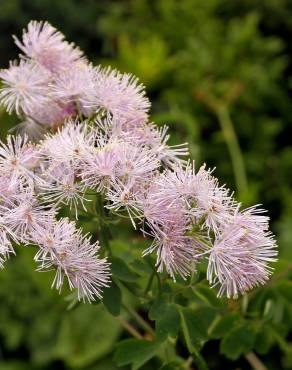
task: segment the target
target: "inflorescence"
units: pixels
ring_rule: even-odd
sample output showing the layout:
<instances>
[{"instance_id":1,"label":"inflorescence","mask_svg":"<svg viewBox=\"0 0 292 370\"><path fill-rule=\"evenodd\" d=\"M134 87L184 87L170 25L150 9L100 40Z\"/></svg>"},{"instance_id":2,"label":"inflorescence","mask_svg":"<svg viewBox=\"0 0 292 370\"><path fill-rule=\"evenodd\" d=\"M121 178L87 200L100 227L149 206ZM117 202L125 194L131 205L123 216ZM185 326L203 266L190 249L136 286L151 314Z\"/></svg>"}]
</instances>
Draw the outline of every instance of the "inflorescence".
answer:
<instances>
[{"instance_id":1,"label":"inflorescence","mask_svg":"<svg viewBox=\"0 0 292 370\"><path fill-rule=\"evenodd\" d=\"M48 23L32 21L23 33L22 40L15 38L15 43L21 50L20 61L11 63L8 69L1 70L2 87L0 91L0 102L9 113L15 112L21 119L16 135L8 135L7 142L0 145L0 267L14 250L13 244L36 245L38 249L35 258L39 271L56 269L53 285L60 290L66 278L71 289L77 289L79 299L91 301L101 297L102 289L110 284L110 265L106 259L98 257L99 243L94 243L68 218L58 216L59 207L64 204L74 210L77 218L79 208L86 210L88 189L101 194L105 200L104 206L115 214L127 214L135 228L153 239L152 245L142 254L156 253L156 264L158 272L166 271L174 280L179 275L184 279L193 271L200 260L207 259L207 279L212 286L218 286L218 296L235 297L267 281L272 271L269 263L276 260L277 253L275 241L268 224L269 219L258 205L241 211L240 205L225 186L220 186L210 170L203 166L197 169L192 161L186 159L188 149L186 144L174 146L168 144L169 135L167 126L159 128L149 121L148 113L150 106L143 87L135 77L112 69L92 66L76 46L66 42L63 35Z\"/></svg>"}]
</instances>

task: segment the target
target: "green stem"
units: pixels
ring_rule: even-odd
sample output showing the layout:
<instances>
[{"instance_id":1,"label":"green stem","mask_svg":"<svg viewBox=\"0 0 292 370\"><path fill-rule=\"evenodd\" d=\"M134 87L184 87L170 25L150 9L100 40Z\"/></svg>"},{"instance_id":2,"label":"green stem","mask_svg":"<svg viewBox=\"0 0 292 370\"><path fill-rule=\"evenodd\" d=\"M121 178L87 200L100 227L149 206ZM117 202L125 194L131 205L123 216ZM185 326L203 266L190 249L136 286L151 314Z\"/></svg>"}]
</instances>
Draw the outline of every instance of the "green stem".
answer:
<instances>
[{"instance_id":1,"label":"green stem","mask_svg":"<svg viewBox=\"0 0 292 370\"><path fill-rule=\"evenodd\" d=\"M191 365L193 361L193 360L192 356L189 356L189 357L185 362L183 365L183 368L187 370L190 370L191 369Z\"/></svg>"},{"instance_id":2,"label":"green stem","mask_svg":"<svg viewBox=\"0 0 292 370\"><path fill-rule=\"evenodd\" d=\"M153 271L153 272L157 279L158 289L159 293L161 290L161 282L159 274L157 271L157 270L153 264L152 265L151 260L146 257L145 259L146 261Z\"/></svg>"},{"instance_id":3,"label":"green stem","mask_svg":"<svg viewBox=\"0 0 292 370\"><path fill-rule=\"evenodd\" d=\"M229 151L232 163L237 189L239 194L242 195L246 194L247 190L247 179L245 167L242 153L234 127L230 117L228 107L223 104L219 104L215 112L219 122Z\"/></svg>"},{"instance_id":4,"label":"green stem","mask_svg":"<svg viewBox=\"0 0 292 370\"><path fill-rule=\"evenodd\" d=\"M146 287L144 293L144 295L146 295L150 289L152 285L153 280L155 276L155 271L153 271L150 276Z\"/></svg>"},{"instance_id":5,"label":"green stem","mask_svg":"<svg viewBox=\"0 0 292 370\"><path fill-rule=\"evenodd\" d=\"M178 307L179 315L180 313L182 329L186 344L188 351L193 355L194 361L198 367L199 370L208 370L208 366L204 359L199 352L192 343L187 325L182 311L181 307Z\"/></svg>"},{"instance_id":6,"label":"green stem","mask_svg":"<svg viewBox=\"0 0 292 370\"><path fill-rule=\"evenodd\" d=\"M120 316L117 318L120 323L131 335L137 339L143 339L143 336L127 321Z\"/></svg>"},{"instance_id":7,"label":"green stem","mask_svg":"<svg viewBox=\"0 0 292 370\"><path fill-rule=\"evenodd\" d=\"M112 251L111 250L109 241L110 239L110 231L107 223L106 222L106 216L102 197L99 195L97 195L96 202L96 210L97 214L99 217L99 224L98 222L99 228L99 236L101 244L104 248L106 248L109 254L112 255Z\"/></svg>"},{"instance_id":8,"label":"green stem","mask_svg":"<svg viewBox=\"0 0 292 370\"><path fill-rule=\"evenodd\" d=\"M267 368L262 362L256 355L254 352L250 352L244 355L246 359L254 370L268 370Z\"/></svg>"},{"instance_id":9,"label":"green stem","mask_svg":"<svg viewBox=\"0 0 292 370\"><path fill-rule=\"evenodd\" d=\"M122 303L122 305L127 312L139 323L142 328L143 328L154 337L155 337L155 333L151 326L134 310L126 304L124 303Z\"/></svg>"}]
</instances>

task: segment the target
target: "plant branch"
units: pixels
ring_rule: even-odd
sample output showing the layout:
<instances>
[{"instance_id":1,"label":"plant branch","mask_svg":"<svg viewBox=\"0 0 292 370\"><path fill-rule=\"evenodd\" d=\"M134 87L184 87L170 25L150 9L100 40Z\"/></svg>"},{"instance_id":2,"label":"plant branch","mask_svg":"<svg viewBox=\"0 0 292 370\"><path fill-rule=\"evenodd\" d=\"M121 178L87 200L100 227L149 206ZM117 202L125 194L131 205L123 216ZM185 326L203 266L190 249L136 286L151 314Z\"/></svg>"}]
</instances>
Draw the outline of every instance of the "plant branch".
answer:
<instances>
[{"instance_id":1,"label":"plant branch","mask_svg":"<svg viewBox=\"0 0 292 370\"><path fill-rule=\"evenodd\" d=\"M147 258L146 257L146 262L148 263L156 277L157 278L158 290L161 291L161 282L159 274L157 271L157 268L156 270L155 266L152 265L151 261Z\"/></svg>"},{"instance_id":2,"label":"plant branch","mask_svg":"<svg viewBox=\"0 0 292 370\"><path fill-rule=\"evenodd\" d=\"M124 303L122 303L122 305L127 312L139 323L142 328L154 337L155 337L155 333L151 326L134 310L126 304Z\"/></svg>"},{"instance_id":3,"label":"plant branch","mask_svg":"<svg viewBox=\"0 0 292 370\"><path fill-rule=\"evenodd\" d=\"M247 190L247 179L245 167L243 157L236 133L229 113L229 104L234 101L241 92L241 87L236 87L230 96L226 95L226 101L217 99L207 94L202 90L198 90L194 92L194 97L201 102L213 112L216 116L219 122L226 144L227 144L232 163L237 189L240 194L246 194Z\"/></svg>"},{"instance_id":4,"label":"plant branch","mask_svg":"<svg viewBox=\"0 0 292 370\"><path fill-rule=\"evenodd\" d=\"M120 323L132 336L139 340L143 339L143 336L127 321L120 316L117 318Z\"/></svg>"},{"instance_id":5,"label":"plant branch","mask_svg":"<svg viewBox=\"0 0 292 370\"><path fill-rule=\"evenodd\" d=\"M97 195L96 202L96 211L98 216L100 217L99 222L99 235L102 246L107 249L108 253L112 256L112 252L111 250L109 241L110 237L110 231L108 226L105 221L105 216L106 218L102 197L99 195Z\"/></svg>"},{"instance_id":6,"label":"plant branch","mask_svg":"<svg viewBox=\"0 0 292 370\"><path fill-rule=\"evenodd\" d=\"M256 355L254 352L250 352L244 355L245 358L249 363L254 370L268 370L267 368L262 362Z\"/></svg>"},{"instance_id":7,"label":"plant branch","mask_svg":"<svg viewBox=\"0 0 292 370\"><path fill-rule=\"evenodd\" d=\"M245 167L243 157L241 150L233 124L231 120L228 107L222 104L217 106L215 112L221 127L222 132L229 151L232 163L237 189L240 194L246 194L247 190L247 179Z\"/></svg>"},{"instance_id":8,"label":"plant branch","mask_svg":"<svg viewBox=\"0 0 292 370\"><path fill-rule=\"evenodd\" d=\"M150 289L152 285L153 280L155 275L155 271L153 271L150 276L146 287L144 293L144 295L146 295Z\"/></svg>"}]
</instances>

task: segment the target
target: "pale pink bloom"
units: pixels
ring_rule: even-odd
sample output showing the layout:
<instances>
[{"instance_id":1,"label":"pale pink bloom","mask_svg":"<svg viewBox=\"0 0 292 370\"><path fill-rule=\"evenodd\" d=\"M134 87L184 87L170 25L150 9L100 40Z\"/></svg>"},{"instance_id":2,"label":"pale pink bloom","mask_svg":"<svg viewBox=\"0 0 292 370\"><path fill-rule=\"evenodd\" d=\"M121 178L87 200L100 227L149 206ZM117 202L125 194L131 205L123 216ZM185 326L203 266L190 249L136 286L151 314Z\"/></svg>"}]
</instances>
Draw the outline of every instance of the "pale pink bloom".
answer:
<instances>
[{"instance_id":1,"label":"pale pink bloom","mask_svg":"<svg viewBox=\"0 0 292 370\"><path fill-rule=\"evenodd\" d=\"M111 182L111 187L107 189L106 194L106 199L110 201L105 207L112 210L117 214L122 214L126 211L131 221L134 228L136 227L135 219L141 220L143 215L142 206L139 200L139 191L135 190L134 182L128 182L125 184L118 179L115 181Z\"/></svg>"},{"instance_id":2,"label":"pale pink bloom","mask_svg":"<svg viewBox=\"0 0 292 370\"><path fill-rule=\"evenodd\" d=\"M63 71L56 76L50 86L51 92L51 96L58 101L74 103L81 114L88 116L92 113L92 109L88 108L83 105L83 101L86 100L88 95L93 88L93 67L84 61L79 61L69 66L71 67Z\"/></svg>"},{"instance_id":3,"label":"pale pink bloom","mask_svg":"<svg viewBox=\"0 0 292 370\"><path fill-rule=\"evenodd\" d=\"M118 159L116 163L113 176L112 175L110 183L106 191L106 197L110 202L106 207L117 212L126 210L128 213L134 227L135 227L135 218L141 219L142 215L142 205L139 199L140 197L140 183L148 179L159 166L159 162L153 153L145 149L132 146L128 143L121 143L121 144L117 151Z\"/></svg>"},{"instance_id":4,"label":"pale pink bloom","mask_svg":"<svg viewBox=\"0 0 292 370\"><path fill-rule=\"evenodd\" d=\"M39 249L34 258L36 262L40 262L42 264L49 262L57 258L56 252L58 248L62 249L62 246L66 246L71 243L73 238L76 231L75 223L70 221L66 218L61 218L61 219L52 223L49 227L45 229L37 228L31 235L31 239L34 244L38 245Z\"/></svg>"},{"instance_id":5,"label":"pale pink bloom","mask_svg":"<svg viewBox=\"0 0 292 370\"><path fill-rule=\"evenodd\" d=\"M22 51L26 57L30 58L52 72L56 72L68 67L76 61L82 58L83 54L73 43L70 44L64 40L65 36L47 22L43 22L31 21L28 25L27 30L23 30L22 42L14 36L15 43Z\"/></svg>"},{"instance_id":6,"label":"pale pink bloom","mask_svg":"<svg viewBox=\"0 0 292 370\"><path fill-rule=\"evenodd\" d=\"M192 212L196 205L196 198L198 195L198 183L201 181L197 181L196 173L194 164L188 161L187 164L180 163L171 168L165 170L153 179L153 184L149 190L149 194L147 194L147 198L152 199L152 203L163 203L167 208L172 207L176 203L179 208L191 216L190 211Z\"/></svg>"},{"instance_id":7,"label":"pale pink bloom","mask_svg":"<svg viewBox=\"0 0 292 370\"><path fill-rule=\"evenodd\" d=\"M108 137L112 137L119 138L121 133L120 121L109 116L102 112L100 112L94 119L93 121L98 130L102 135L106 135ZM117 130L117 132L114 131Z\"/></svg>"},{"instance_id":8,"label":"pale pink bloom","mask_svg":"<svg viewBox=\"0 0 292 370\"><path fill-rule=\"evenodd\" d=\"M143 214L146 219L146 224L143 228L143 233L154 237L153 243L144 253L144 255L154 252L157 252L157 261L158 271L161 272L165 269L175 281L176 275L180 275L184 280L192 270L194 270L197 257L199 253L199 244L196 239L187 234L193 229L188 218L184 203L177 193L163 181L165 174L159 174L150 181L148 188L140 199L142 206Z\"/></svg>"},{"instance_id":9,"label":"pale pink bloom","mask_svg":"<svg viewBox=\"0 0 292 370\"><path fill-rule=\"evenodd\" d=\"M116 115L108 114L105 110L101 110L98 114L94 121L97 127L101 130L107 135L123 141L127 141L138 146L140 145L145 146L146 142L144 132L149 125L145 120L129 120L125 117Z\"/></svg>"},{"instance_id":10,"label":"pale pink bloom","mask_svg":"<svg viewBox=\"0 0 292 370\"><path fill-rule=\"evenodd\" d=\"M151 151L146 149L146 148L134 146L127 142L121 144L119 150L119 159L116 166L116 175L121 181L125 181L132 180L139 178L145 178L154 171L159 168L160 164L155 155Z\"/></svg>"},{"instance_id":11,"label":"pale pink bloom","mask_svg":"<svg viewBox=\"0 0 292 370\"><path fill-rule=\"evenodd\" d=\"M156 188L155 192L157 197L159 197L166 202L171 203L180 199L185 205L186 209L191 209L194 204L194 198L197 193L197 183L195 167L193 163L187 162L186 166L182 163L178 164L171 169L167 169L158 176L157 176L155 180Z\"/></svg>"},{"instance_id":12,"label":"pale pink bloom","mask_svg":"<svg viewBox=\"0 0 292 370\"><path fill-rule=\"evenodd\" d=\"M26 117L23 121L15 126L11 129L9 131L21 136L27 136L29 140L36 142L43 138L46 132L46 126L38 121L37 121L30 117ZM33 116L33 113L31 113L31 116Z\"/></svg>"},{"instance_id":13,"label":"pale pink bloom","mask_svg":"<svg viewBox=\"0 0 292 370\"><path fill-rule=\"evenodd\" d=\"M150 235L154 237L154 241L150 247L144 251L143 256L155 252L157 253L156 264L159 273L165 271L176 281L176 275L180 275L185 280L190 273L190 272L195 270L196 255L198 254L198 251L195 239L186 234L189 230L184 218L177 217L166 227L162 230L161 228L156 228L152 226Z\"/></svg>"},{"instance_id":14,"label":"pale pink bloom","mask_svg":"<svg viewBox=\"0 0 292 370\"><path fill-rule=\"evenodd\" d=\"M43 230L50 226L54 219L56 213L56 209L44 205L40 205L36 199L30 194L23 193L25 194L20 194L11 199L9 203L4 205L0 205L0 212L2 215L2 222L7 228L11 230L18 240L25 243L29 241L32 233L39 229Z\"/></svg>"},{"instance_id":15,"label":"pale pink bloom","mask_svg":"<svg viewBox=\"0 0 292 370\"><path fill-rule=\"evenodd\" d=\"M14 198L17 195L26 191L33 191L33 184L32 182L28 182L24 179L18 177L14 175L2 174L2 176L0 176L0 198L1 204L9 204L10 200Z\"/></svg>"},{"instance_id":16,"label":"pale pink bloom","mask_svg":"<svg viewBox=\"0 0 292 370\"><path fill-rule=\"evenodd\" d=\"M8 259L10 254L15 254L15 252L11 243L11 242L7 236L7 234L5 230L1 230L0 233L0 268L2 269L4 266L4 262Z\"/></svg>"},{"instance_id":17,"label":"pale pink bloom","mask_svg":"<svg viewBox=\"0 0 292 370\"><path fill-rule=\"evenodd\" d=\"M139 198L142 205L143 214L147 221L149 225L157 225L168 226L176 217L178 218L182 217L186 215L186 211L184 207L184 204L174 191L163 182L164 174L159 174L150 178L148 188Z\"/></svg>"},{"instance_id":18,"label":"pale pink bloom","mask_svg":"<svg viewBox=\"0 0 292 370\"><path fill-rule=\"evenodd\" d=\"M73 104L69 103L66 104L56 103L52 101L46 105L39 107L35 107L30 113L30 115L25 117L23 121L12 128L9 132L15 132L19 135L26 136L32 141L37 142L44 138L50 129L56 130L59 127L63 125L65 120L76 116L76 111Z\"/></svg>"},{"instance_id":19,"label":"pale pink bloom","mask_svg":"<svg viewBox=\"0 0 292 370\"><path fill-rule=\"evenodd\" d=\"M0 143L0 268L12 250L10 240L26 243L34 242L40 248L34 259L40 263L40 270L56 268L56 276L53 284L59 291L67 278L70 289L77 288L78 298L92 300L101 296L101 289L109 283L108 264L105 259L97 259L98 243L91 244L87 236L83 236L68 219L55 220L57 204L64 203L76 210L79 204L84 207L85 193L87 186L104 194L107 208L114 213L121 214L127 213L134 227L139 223L143 233L154 238L153 243L143 254L157 252L156 264L159 272L166 271L174 280L178 274L184 279L195 269L198 259L203 256L208 258L207 278L212 285L220 285L218 296L235 297L266 281L271 273L269 263L275 261L276 254L274 237L268 230L268 218L261 214L262 210L255 207L239 212L240 206L226 187L219 184L212 171L203 166L196 170L194 164L182 158L189 154L186 144L170 146L167 126L159 128L148 122L149 101L145 95L144 88L135 77L108 68L92 67L83 57L79 50L64 40L64 36L48 23L31 21L24 33L22 42L15 38L16 43L24 53L19 65L11 64L9 69L0 71L4 86L0 91L0 101L10 113L14 110L24 120L19 127L20 132L27 130L31 138L38 139L46 132L50 131L37 146L29 143L27 136L8 136L7 144ZM77 118L89 117L79 124Z\"/></svg>"},{"instance_id":20,"label":"pale pink bloom","mask_svg":"<svg viewBox=\"0 0 292 370\"><path fill-rule=\"evenodd\" d=\"M35 169L38 165L40 158L40 153L38 148L28 141L27 136L16 136L8 135L6 144L0 142L0 168L2 172L5 176L10 176L21 181L32 182L37 176L35 173Z\"/></svg>"},{"instance_id":21,"label":"pale pink bloom","mask_svg":"<svg viewBox=\"0 0 292 370\"><path fill-rule=\"evenodd\" d=\"M3 86L0 90L0 101L5 107L10 114L14 111L19 115L28 114L34 110L38 109L50 102L48 95L48 84L50 77L49 73L43 68L31 62L20 61L19 65L11 63L9 69L0 70L0 79L2 79Z\"/></svg>"},{"instance_id":22,"label":"pale pink bloom","mask_svg":"<svg viewBox=\"0 0 292 370\"><path fill-rule=\"evenodd\" d=\"M110 68L101 68L99 67L95 69L93 89L84 103L85 106L91 107L97 110L104 109L113 116L119 118L124 118L129 121L133 121L138 122L147 120L147 115L150 105L149 100L145 97L144 86L138 83L138 79L129 74L122 74L117 71Z\"/></svg>"},{"instance_id":23,"label":"pale pink bloom","mask_svg":"<svg viewBox=\"0 0 292 370\"><path fill-rule=\"evenodd\" d=\"M71 118L76 116L76 110L74 104L70 103L60 102L51 101L49 104L41 106L42 107L37 107L31 111L29 117L37 123L38 123L40 127L45 127L46 129L51 128L56 129L64 124L65 121Z\"/></svg>"},{"instance_id":24,"label":"pale pink bloom","mask_svg":"<svg viewBox=\"0 0 292 370\"><path fill-rule=\"evenodd\" d=\"M43 142L43 146L44 150L47 154L48 158L56 161L68 163L82 160L83 156L87 156L89 152L95 141L96 133L84 124L79 124L75 121L69 120L63 128L59 130L56 134L48 135Z\"/></svg>"},{"instance_id":25,"label":"pale pink bloom","mask_svg":"<svg viewBox=\"0 0 292 370\"><path fill-rule=\"evenodd\" d=\"M169 128L165 125L162 127L158 128L153 125L148 125L149 138L146 143L146 136L145 139L145 143L149 145L152 150L163 163L168 167L172 167L178 164L182 161L181 157L186 157L189 153L188 144L186 143L175 145L169 145L168 142L171 135L167 133ZM147 133L147 129L145 126L145 130Z\"/></svg>"},{"instance_id":26,"label":"pale pink bloom","mask_svg":"<svg viewBox=\"0 0 292 370\"><path fill-rule=\"evenodd\" d=\"M184 202L186 211L193 220L194 223L202 223L203 228L207 228L217 234L221 226L232 219L234 214L238 208L238 205L231 196L228 189L223 186L219 186L217 179L211 175L212 171L208 170L203 165L196 173L194 163L189 162L185 165L177 165L171 170L166 170L162 175L157 178L157 195L170 202L175 199L180 198Z\"/></svg>"},{"instance_id":27,"label":"pale pink bloom","mask_svg":"<svg viewBox=\"0 0 292 370\"><path fill-rule=\"evenodd\" d=\"M110 280L109 276L109 263L105 259L100 259L97 254L99 247L98 242L91 244L89 238L81 234L80 230L76 230L73 224L64 219L57 222L51 232L46 234L43 240L39 239L38 243L44 251L37 254L36 259L40 264L39 270L49 270L54 266L56 269L56 275L52 285L61 291L65 278L67 278L70 289L77 289L78 299L92 301L102 297L102 289L108 286Z\"/></svg>"},{"instance_id":28,"label":"pale pink bloom","mask_svg":"<svg viewBox=\"0 0 292 370\"><path fill-rule=\"evenodd\" d=\"M73 208L75 211L76 220L78 217L78 207L80 203L86 212L86 208L84 202L88 200L85 197L86 186L82 183L76 179L76 176L72 168L65 166L60 166L60 173L57 175L53 175L53 173L49 173L45 176L44 181L40 183L39 190L40 194L45 202L54 204L57 206L61 203L69 206L70 210Z\"/></svg>"},{"instance_id":29,"label":"pale pink bloom","mask_svg":"<svg viewBox=\"0 0 292 370\"><path fill-rule=\"evenodd\" d=\"M254 287L265 284L272 272L272 268L269 265L270 262L275 262L277 254L275 242L272 234L267 231L268 222L268 218L260 214L263 211L254 207L238 213L234 216L233 223L228 225L221 231L221 235L217 236L213 246L209 252L209 258L207 276L210 283L215 286L219 284L218 296L226 295L229 298L237 298L239 294L243 294Z\"/></svg>"},{"instance_id":30,"label":"pale pink bloom","mask_svg":"<svg viewBox=\"0 0 292 370\"><path fill-rule=\"evenodd\" d=\"M91 188L96 189L97 192L101 192L110 186L110 182L115 180L115 170L118 160L117 149L113 146L106 146L101 149L98 148L85 158L83 162L80 167L80 175L82 183Z\"/></svg>"},{"instance_id":31,"label":"pale pink bloom","mask_svg":"<svg viewBox=\"0 0 292 370\"><path fill-rule=\"evenodd\" d=\"M169 145L168 141L170 137L167 126L164 126L158 129L153 123L137 122L130 122L119 119L108 119L108 117L96 120L96 124L104 130L111 131L113 135L124 140L136 145L138 147L146 147L150 151L165 165L169 167L173 167L184 162L181 158L187 156L189 153L187 144Z\"/></svg>"},{"instance_id":32,"label":"pale pink bloom","mask_svg":"<svg viewBox=\"0 0 292 370\"><path fill-rule=\"evenodd\" d=\"M154 171L159 167L159 162L155 156L151 151L131 145L129 142L124 142L120 140L110 139L107 143L104 136L97 136L96 147L89 156L84 156L84 162L80 166L80 175L84 183L89 186L94 187L99 191L101 191L112 186L120 192L121 188L124 184L126 188L133 185L136 180L141 179L145 179ZM114 194L115 190L109 192L115 199Z\"/></svg>"},{"instance_id":33,"label":"pale pink bloom","mask_svg":"<svg viewBox=\"0 0 292 370\"><path fill-rule=\"evenodd\" d=\"M195 198L197 205L189 212L198 220L204 220L203 226L217 234L219 231L220 227L225 225L232 220L234 213L238 211L239 205L232 197L229 190L224 186L220 186L217 179L211 175L212 171L208 170L205 170L205 166L202 166L196 175L196 193Z\"/></svg>"}]
</instances>

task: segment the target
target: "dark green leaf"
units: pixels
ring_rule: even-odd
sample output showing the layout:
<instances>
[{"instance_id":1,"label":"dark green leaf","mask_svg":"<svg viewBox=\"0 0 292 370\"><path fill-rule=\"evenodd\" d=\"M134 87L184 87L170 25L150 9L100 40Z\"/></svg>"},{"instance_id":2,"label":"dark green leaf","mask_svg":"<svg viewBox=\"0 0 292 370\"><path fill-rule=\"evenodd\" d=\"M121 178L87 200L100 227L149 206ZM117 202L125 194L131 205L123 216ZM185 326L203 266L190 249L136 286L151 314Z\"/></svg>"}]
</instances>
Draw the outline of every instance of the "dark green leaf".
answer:
<instances>
[{"instance_id":1,"label":"dark green leaf","mask_svg":"<svg viewBox=\"0 0 292 370\"><path fill-rule=\"evenodd\" d=\"M221 343L220 348L220 352L230 359L235 360L241 355L250 351L253 347L255 339L255 332L251 325L245 321L234 327L229 331L227 333L224 337Z\"/></svg>"},{"instance_id":2,"label":"dark green leaf","mask_svg":"<svg viewBox=\"0 0 292 370\"><path fill-rule=\"evenodd\" d=\"M139 277L139 275L137 274L131 269L128 266L122 259L116 257L112 257L108 260L111 262L111 271L114 277L115 277L123 281L130 282L136 282Z\"/></svg>"},{"instance_id":3,"label":"dark green leaf","mask_svg":"<svg viewBox=\"0 0 292 370\"><path fill-rule=\"evenodd\" d=\"M164 312L161 316L157 318L156 323L156 331L155 329L156 335L158 340L164 340L168 337L166 336L171 336L173 337L177 335L179 327L180 321L180 317L175 305L171 304L166 306Z\"/></svg>"},{"instance_id":4,"label":"dark green leaf","mask_svg":"<svg viewBox=\"0 0 292 370\"><path fill-rule=\"evenodd\" d=\"M153 270L152 269L149 265L150 264L146 263L143 259L136 259L130 263L131 267L138 273L145 274L151 274Z\"/></svg>"},{"instance_id":5,"label":"dark green leaf","mask_svg":"<svg viewBox=\"0 0 292 370\"><path fill-rule=\"evenodd\" d=\"M149 311L149 317L151 320L155 320L162 316L164 314L166 307L168 303L168 295L166 294L162 294L161 296L160 294L154 302Z\"/></svg>"},{"instance_id":6,"label":"dark green leaf","mask_svg":"<svg viewBox=\"0 0 292 370\"><path fill-rule=\"evenodd\" d=\"M180 319L179 314L177 310L175 304L168 303L168 294L161 294L155 301L151 307L149 313L149 318L156 321L156 333L157 339L161 341L166 339L168 335L171 336L176 336L179 328Z\"/></svg>"},{"instance_id":7,"label":"dark green leaf","mask_svg":"<svg viewBox=\"0 0 292 370\"><path fill-rule=\"evenodd\" d=\"M119 343L115 355L115 360L119 366L127 365L128 364L132 364L132 369L134 370L138 369L145 363L151 359L156 353L159 348L156 342L151 342L143 340L132 339L128 339Z\"/></svg>"},{"instance_id":8,"label":"dark green leaf","mask_svg":"<svg viewBox=\"0 0 292 370\"><path fill-rule=\"evenodd\" d=\"M192 288L192 289L195 295L201 300L207 304L212 307L222 307L222 300L218 299L214 290L210 289L211 288L203 284L199 284Z\"/></svg>"},{"instance_id":9,"label":"dark green leaf","mask_svg":"<svg viewBox=\"0 0 292 370\"><path fill-rule=\"evenodd\" d=\"M181 369L181 366L177 365L179 364L174 364L171 363L167 364L166 364L159 368L159 370L177 370Z\"/></svg>"},{"instance_id":10,"label":"dark green leaf","mask_svg":"<svg viewBox=\"0 0 292 370\"><path fill-rule=\"evenodd\" d=\"M209 329L209 334L211 338L218 339L224 336L234 325L240 321L240 315L237 313L229 313L231 314L226 314L224 317L220 316L216 317Z\"/></svg>"},{"instance_id":11,"label":"dark green leaf","mask_svg":"<svg viewBox=\"0 0 292 370\"><path fill-rule=\"evenodd\" d=\"M274 300L270 299L267 299L265 303L263 314L263 316L265 319L266 320L271 320L274 315L276 310L276 306Z\"/></svg>"},{"instance_id":12,"label":"dark green leaf","mask_svg":"<svg viewBox=\"0 0 292 370\"><path fill-rule=\"evenodd\" d=\"M103 301L104 305L107 309L113 316L117 316L120 314L121 306L121 291L119 287L114 283L116 282L112 282L110 287L105 289L104 292L103 297Z\"/></svg>"},{"instance_id":13,"label":"dark green leaf","mask_svg":"<svg viewBox=\"0 0 292 370\"><path fill-rule=\"evenodd\" d=\"M208 307L201 307L197 309L182 309L182 310L192 344L196 347L201 347L208 338L208 330L215 316L215 312L212 308Z\"/></svg>"},{"instance_id":14,"label":"dark green leaf","mask_svg":"<svg viewBox=\"0 0 292 370\"><path fill-rule=\"evenodd\" d=\"M268 353L269 350L275 341L275 339L273 335L273 331L270 330L269 326L265 325L263 325L260 329L256 335L254 347L256 351L260 354L264 354Z\"/></svg>"},{"instance_id":15,"label":"dark green leaf","mask_svg":"<svg viewBox=\"0 0 292 370\"><path fill-rule=\"evenodd\" d=\"M176 294L174 298L174 302L179 305L185 307L188 305L189 299L185 296L183 294L179 293L180 294Z\"/></svg>"},{"instance_id":16,"label":"dark green leaf","mask_svg":"<svg viewBox=\"0 0 292 370\"><path fill-rule=\"evenodd\" d=\"M282 280L277 283L277 290L288 302L292 304L292 281L286 280Z\"/></svg>"},{"instance_id":17,"label":"dark green leaf","mask_svg":"<svg viewBox=\"0 0 292 370\"><path fill-rule=\"evenodd\" d=\"M78 368L87 366L102 357L111 350L120 333L121 328L118 322L106 311L102 305L97 306L82 304L76 310L64 312L58 332L58 336L54 343L54 357L64 361L68 367ZM44 353L40 353L39 357L45 355L48 347L44 345Z\"/></svg>"}]
</instances>

